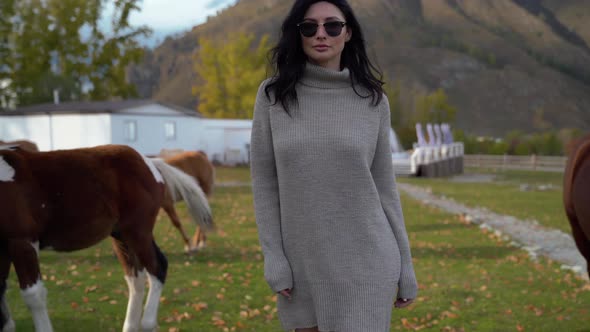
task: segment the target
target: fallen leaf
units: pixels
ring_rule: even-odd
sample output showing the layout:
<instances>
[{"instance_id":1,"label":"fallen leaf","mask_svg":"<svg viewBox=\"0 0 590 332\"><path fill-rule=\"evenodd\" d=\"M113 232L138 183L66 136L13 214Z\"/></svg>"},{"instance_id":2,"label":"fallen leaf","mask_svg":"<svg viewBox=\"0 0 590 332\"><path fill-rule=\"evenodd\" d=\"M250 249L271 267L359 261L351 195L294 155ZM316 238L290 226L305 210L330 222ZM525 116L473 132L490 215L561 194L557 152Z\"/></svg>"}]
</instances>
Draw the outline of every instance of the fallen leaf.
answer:
<instances>
[{"instance_id":1,"label":"fallen leaf","mask_svg":"<svg viewBox=\"0 0 590 332\"><path fill-rule=\"evenodd\" d=\"M197 303L192 305L192 306L195 311L199 312L203 310L208 308L208 307L207 303L201 302Z\"/></svg>"},{"instance_id":2,"label":"fallen leaf","mask_svg":"<svg viewBox=\"0 0 590 332\"><path fill-rule=\"evenodd\" d=\"M98 286L97 285L93 285L93 286L86 287L85 289L85 293L89 293L94 291L97 290Z\"/></svg>"}]
</instances>

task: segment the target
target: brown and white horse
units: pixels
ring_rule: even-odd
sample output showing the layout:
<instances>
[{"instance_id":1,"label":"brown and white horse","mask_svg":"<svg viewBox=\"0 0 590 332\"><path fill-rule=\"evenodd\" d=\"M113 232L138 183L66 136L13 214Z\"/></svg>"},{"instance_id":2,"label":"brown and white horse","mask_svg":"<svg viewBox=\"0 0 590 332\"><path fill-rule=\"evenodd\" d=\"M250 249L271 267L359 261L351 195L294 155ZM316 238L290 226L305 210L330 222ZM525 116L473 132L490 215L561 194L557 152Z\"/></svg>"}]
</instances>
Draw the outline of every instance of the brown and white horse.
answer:
<instances>
[{"instance_id":1,"label":"brown and white horse","mask_svg":"<svg viewBox=\"0 0 590 332\"><path fill-rule=\"evenodd\" d=\"M46 290L43 284L39 264L39 249L52 249L58 251L74 251L89 247L110 236L116 253L125 271L125 276L129 289L129 299L123 331L156 330L158 305L167 272L167 260L156 244L152 233L158 211L164 198L165 185L185 186L185 189L169 188L169 190L183 193L198 190L196 181L185 181L188 176L159 160L148 160L128 146L107 145L93 148L31 153L21 149L0 151L0 331L15 331L14 323L9 312L5 297L6 281L12 263L16 271L22 296L32 314L36 331L53 331L47 311ZM199 210L201 226L211 226L212 221L208 204L205 200L192 205ZM149 290L142 316L142 306L146 277L149 283ZM198 196L190 196L187 200L199 199Z\"/></svg>"},{"instance_id":2,"label":"brown and white horse","mask_svg":"<svg viewBox=\"0 0 590 332\"><path fill-rule=\"evenodd\" d=\"M565 211L571 226L574 239L580 252L585 258L587 262L588 273L590 278L590 134L576 141L569 147L568 160L564 176L563 196Z\"/></svg>"},{"instance_id":3,"label":"brown and white horse","mask_svg":"<svg viewBox=\"0 0 590 332\"><path fill-rule=\"evenodd\" d=\"M214 166L209 160L206 154L201 151L186 151L164 158L165 162L189 175L197 181L207 198L211 196L213 191L215 172ZM169 217L174 226L179 230L185 242L185 249L188 253L196 251L205 247L206 243L206 235L202 228L198 226L191 242L186 234L174 207L174 203L183 200L182 196L170 194L167 191L162 207Z\"/></svg>"},{"instance_id":4,"label":"brown and white horse","mask_svg":"<svg viewBox=\"0 0 590 332\"><path fill-rule=\"evenodd\" d=\"M22 149L28 151L35 152L39 151L38 147L34 142L26 140L5 141L0 140L0 146L18 146Z\"/></svg>"}]
</instances>

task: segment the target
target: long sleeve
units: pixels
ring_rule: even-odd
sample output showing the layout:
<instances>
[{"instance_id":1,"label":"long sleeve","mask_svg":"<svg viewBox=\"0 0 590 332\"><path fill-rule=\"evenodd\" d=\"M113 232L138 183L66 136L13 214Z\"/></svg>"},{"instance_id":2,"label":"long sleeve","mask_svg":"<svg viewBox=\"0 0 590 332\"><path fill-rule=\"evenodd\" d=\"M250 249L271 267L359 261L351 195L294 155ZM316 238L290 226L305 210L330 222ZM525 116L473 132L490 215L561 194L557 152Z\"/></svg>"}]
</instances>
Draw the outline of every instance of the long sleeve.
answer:
<instances>
[{"instance_id":1,"label":"long sleeve","mask_svg":"<svg viewBox=\"0 0 590 332\"><path fill-rule=\"evenodd\" d=\"M254 201L255 213L259 239L264 257L264 276L272 290L276 292L293 287L293 281L292 270L284 252L282 238L278 181L274 155L273 141L269 115L269 102L264 92L264 81L259 88L255 105L251 137L251 172Z\"/></svg>"},{"instance_id":2,"label":"long sleeve","mask_svg":"<svg viewBox=\"0 0 590 332\"><path fill-rule=\"evenodd\" d=\"M390 111L386 96L384 96L381 107L381 115L380 126L377 145L371 168L371 172L380 197L381 204L393 231L396 240L400 251L401 259L401 270L397 297L415 299L417 294L417 283L413 266L408 238L405 226L403 214L399 196L396 186L395 175L393 169L389 139L390 131Z\"/></svg>"}]
</instances>

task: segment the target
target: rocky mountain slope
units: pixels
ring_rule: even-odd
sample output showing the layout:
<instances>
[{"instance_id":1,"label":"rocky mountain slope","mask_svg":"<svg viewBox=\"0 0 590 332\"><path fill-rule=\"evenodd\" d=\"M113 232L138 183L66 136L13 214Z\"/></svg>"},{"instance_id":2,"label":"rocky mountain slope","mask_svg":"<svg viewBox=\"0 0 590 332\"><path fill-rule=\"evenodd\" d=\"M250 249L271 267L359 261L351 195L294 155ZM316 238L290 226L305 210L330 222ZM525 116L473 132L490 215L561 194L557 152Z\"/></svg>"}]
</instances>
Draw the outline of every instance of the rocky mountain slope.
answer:
<instances>
[{"instance_id":1,"label":"rocky mountain slope","mask_svg":"<svg viewBox=\"0 0 590 332\"><path fill-rule=\"evenodd\" d=\"M402 103L406 109L412 109L416 96L442 87L458 110L455 126L472 134L502 136L507 132L515 129L527 131L568 128L590 129L590 1L578 0L349 0L363 26L370 53L391 83L400 83ZM191 93L191 87L198 79L192 69L193 54L198 51L198 40L200 36L221 40L232 31L251 32L259 36L267 34L276 40L281 22L291 5L291 1L277 0L242 0L183 35L166 39L160 46L146 54L144 62L130 70L130 79L137 84L142 96L175 103L194 109L199 101Z\"/></svg>"}]
</instances>

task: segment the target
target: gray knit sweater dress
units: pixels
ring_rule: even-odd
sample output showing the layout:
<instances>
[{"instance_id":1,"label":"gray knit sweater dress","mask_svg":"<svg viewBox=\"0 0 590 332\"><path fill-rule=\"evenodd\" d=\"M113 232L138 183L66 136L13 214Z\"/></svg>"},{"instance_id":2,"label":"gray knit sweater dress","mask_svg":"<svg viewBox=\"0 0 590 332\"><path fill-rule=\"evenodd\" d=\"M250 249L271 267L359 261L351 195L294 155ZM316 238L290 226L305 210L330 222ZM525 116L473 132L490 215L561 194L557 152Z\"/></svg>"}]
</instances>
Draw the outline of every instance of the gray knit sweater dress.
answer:
<instances>
[{"instance_id":1,"label":"gray knit sweater dress","mask_svg":"<svg viewBox=\"0 0 590 332\"><path fill-rule=\"evenodd\" d=\"M395 298L416 298L417 286L399 197L396 187L389 144L390 110L385 96L378 106L371 106L371 98L361 98L352 90L349 69L333 71L307 63L304 75L297 86L298 105L290 107L290 117L279 104L268 100L264 92L268 80L261 84L256 101L251 140L251 170L256 220L264 261L264 276L273 292L292 287L292 299L278 295L278 315L284 330L317 326L322 331L353 332L389 332L392 307Z\"/></svg>"}]
</instances>

